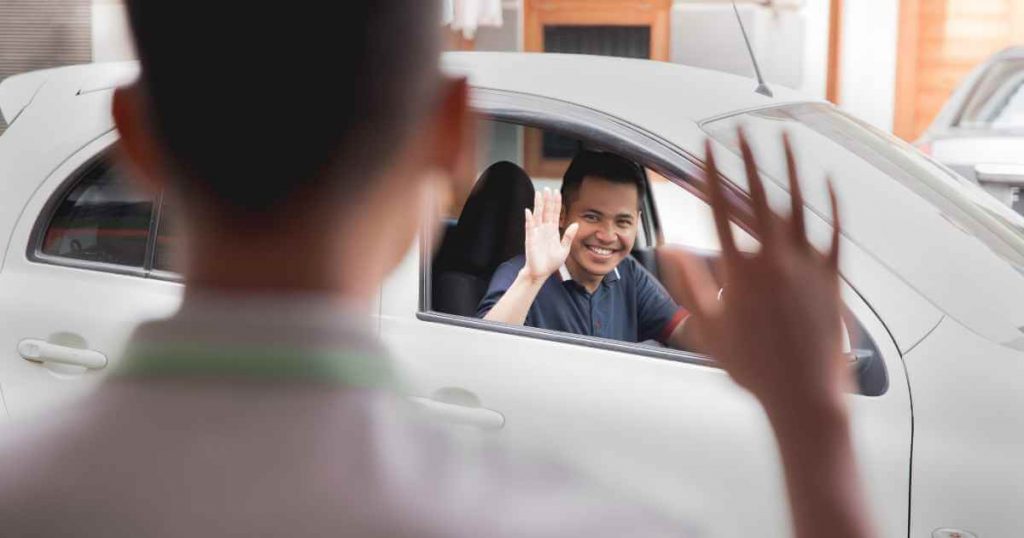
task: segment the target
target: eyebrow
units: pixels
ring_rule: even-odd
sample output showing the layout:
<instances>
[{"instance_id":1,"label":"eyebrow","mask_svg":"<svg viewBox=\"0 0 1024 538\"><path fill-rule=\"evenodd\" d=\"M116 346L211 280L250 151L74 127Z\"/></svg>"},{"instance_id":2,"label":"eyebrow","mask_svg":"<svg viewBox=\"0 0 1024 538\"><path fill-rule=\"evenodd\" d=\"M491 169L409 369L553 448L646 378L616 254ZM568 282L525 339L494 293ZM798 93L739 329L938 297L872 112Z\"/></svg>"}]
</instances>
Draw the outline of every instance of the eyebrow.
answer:
<instances>
[{"instance_id":1,"label":"eyebrow","mask_svg":"<svg viewBox=\"0 0 1024 538\"><path fill-rule=\"evenodd\" d=\"M604 216L603 212L599 210L591 208L583 209L582 213L594 213L600 216ZM635 218L634 214L630 213L620 213L613 217L617 219L622 218L626 218L633 219Z\"/></svg>"}]
</instances>

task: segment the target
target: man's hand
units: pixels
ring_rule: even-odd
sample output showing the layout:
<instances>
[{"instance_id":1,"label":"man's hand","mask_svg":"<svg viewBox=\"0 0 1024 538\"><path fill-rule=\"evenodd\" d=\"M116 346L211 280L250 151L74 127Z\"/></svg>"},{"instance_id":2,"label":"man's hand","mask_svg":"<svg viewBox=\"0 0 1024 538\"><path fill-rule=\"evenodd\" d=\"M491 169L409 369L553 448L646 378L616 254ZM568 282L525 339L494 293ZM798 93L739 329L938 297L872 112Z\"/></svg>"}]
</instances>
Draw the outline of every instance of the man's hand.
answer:
<instances>
[{"instance_id":1,"label":"man's hand","mask_svg":"<svg viewBox=\"0 0 1024 538\"><path fill-rule=\"evenodd\" d=\"M751 255L738 252L730 228L730 217L737 216L728 204L709 141L707 145L707 192L722 247L723 277L727 293L718 301L719 288L703 264L680 250L667 251L664 259L674 259L693 300L692 321L697 321L702 344L739 384L752 392L762 404L775 432L783 462L796 537L864 538L873 535L857 473L843 394L852 379L841 354L841 325L838 268L840 228L834 192L829 184L833 221L832 245L827 255L817 252L806 239L802 200L794 158L788 140L784 138L792 206L789 218L776 215L769 208L753 155L742 130L739 134L755 218L753 233L761 239L761 251Z\"/></svg>"},{"instance_id":2,"label":"man's hand","mask_svg":"<svg viewBox=\"0 0 1024 538\"><path fill-rule=\"evenodd\" d=\"M559 193L553 193L549 188L535 193L534 211L525 210L525 263L515 279L499 300L483 318L487 320L519 325L524 325L530 308L548 277L560 268L568 256L572 242L578 230L578 224L574 223L568 226L563 237L559 239L559 217L561 209L561 197Z\"/></svg>"},{"instance_id":3,"label":"man's hand","mask_svg":"<svg viewBox=\"0 0 1024 538\"><path fill-rule=\"evenodd\" d=\"M563 237L559 238L559 218L562 207L560 193L545 188L542 192L538 190L535 194L534 212L525 209L525 255L524 276L535 281L543 281L563 265L570 251L571 244L578 230L578 223L573 223L568 226Z\"/></svg>"}]
</instances>

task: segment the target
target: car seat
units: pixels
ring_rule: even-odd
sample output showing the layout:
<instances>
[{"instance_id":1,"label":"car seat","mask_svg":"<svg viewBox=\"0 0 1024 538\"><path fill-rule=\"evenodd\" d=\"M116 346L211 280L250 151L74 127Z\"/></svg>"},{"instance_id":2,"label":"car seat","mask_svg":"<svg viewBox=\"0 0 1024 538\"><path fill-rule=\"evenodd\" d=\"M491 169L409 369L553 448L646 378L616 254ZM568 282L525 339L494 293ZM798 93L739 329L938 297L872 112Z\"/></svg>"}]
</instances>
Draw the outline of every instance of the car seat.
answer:
<instances>
[{"instance_id":1,"label":"car seat","mask_svg":"<svg viewBox=\"0 0 1024 538\"><path fill-rule=\"evenodd\" d=\"M478 304L485 294L492 275L498 265L524 252L524 209L533 207L534 187L527 173L514 163L502 161L493 164L482 173L469 196L455 226L446 234L432 267L433 273L431 308L435 311L465 316L474 316Z\"/></svg>"}]
</instances>

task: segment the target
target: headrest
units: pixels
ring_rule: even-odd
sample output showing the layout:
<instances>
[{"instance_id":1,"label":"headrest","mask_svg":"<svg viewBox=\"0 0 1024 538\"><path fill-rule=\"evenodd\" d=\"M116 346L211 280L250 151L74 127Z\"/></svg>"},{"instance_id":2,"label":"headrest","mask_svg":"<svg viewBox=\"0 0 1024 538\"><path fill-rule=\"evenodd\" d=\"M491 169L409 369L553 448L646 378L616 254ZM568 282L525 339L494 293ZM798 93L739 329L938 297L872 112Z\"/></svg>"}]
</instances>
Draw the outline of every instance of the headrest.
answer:
<instances>
[{"instance_id":1,"label":"headrest","mask_svg":"<svg viewBox=\"0 0 1024 538\"><path fill-rule=\"evenodd\" d=\"M534 188L529 177L523 169L511 162L502 161L491 165L480 176L466 202L450 240L446 242L439 256L447 270L456 270L476 274L490 273L504 261L523 253L524 233L524 208L533 208Z\"/></svg>"}]
</instances>

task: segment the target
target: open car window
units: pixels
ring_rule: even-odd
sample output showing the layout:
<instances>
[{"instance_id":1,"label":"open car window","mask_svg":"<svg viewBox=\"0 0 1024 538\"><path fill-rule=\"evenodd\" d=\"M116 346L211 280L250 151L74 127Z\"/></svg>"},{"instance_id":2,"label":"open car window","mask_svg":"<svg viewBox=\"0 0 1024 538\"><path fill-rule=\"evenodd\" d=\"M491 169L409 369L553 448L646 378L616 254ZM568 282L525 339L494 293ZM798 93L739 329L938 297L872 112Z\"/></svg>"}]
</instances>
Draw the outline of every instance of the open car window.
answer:
<instances>
[{"instance_id":1,"label":"open car window","mask_svg":"<svg viewBox=\"0 0 1024 538\"><path fill-rule=\"evenodd\" d=\"M497 163L511 163L518 171L501 177L514 178L526 175L530 189L560 186L560 177L568 163L566 147L592 147L614 152L642 166L647 180L647 198L642 201L644 228L631 255L656 279L660 279L655 253L657 247L668 245L684 248L701 257L716 273L719 248L710 208L699 194L699 177L703 177L699 165L686 170L631 149L627 143L617 147L616 140L599 136L590 137L584 132L567 134L561 124L551 129L560 135L554 138L528 117L520 122L507 118L487 117L480 119L477 162L478 177L486 175ZM488 288L496 266L505 260L501 257L485 260L476 247L484 243L500 243L502 239L485 233L474 236L472 253L462 249L466 244L458 244L459 224L466 222L463 213L467 192L456 196L438 238L428 238L424 244L440 244L440 248L422 264L420 319L460 325L476 330L490 330L590 347L597 347L682 362L713 365L711 358L699 354L671 349L656 341L626 341L535 326L516 326L482 320L477 315L477 306ZM863 394L875 395L885 393L887 381L884 364L871 337L851 315L846 347L852 368L857 369ZM741 249L755 251L759 243L738 224L734 224L734 231ZM470 257L470 267L452 267L451 258L453 251L457 256ZM507 212L511 215L522 213L521 206Z\"/></svg>"}]
</instances>

